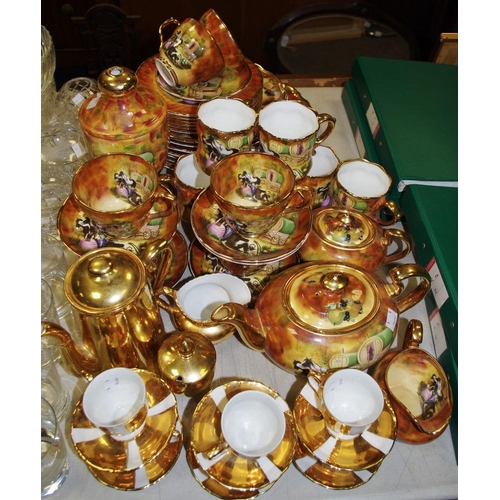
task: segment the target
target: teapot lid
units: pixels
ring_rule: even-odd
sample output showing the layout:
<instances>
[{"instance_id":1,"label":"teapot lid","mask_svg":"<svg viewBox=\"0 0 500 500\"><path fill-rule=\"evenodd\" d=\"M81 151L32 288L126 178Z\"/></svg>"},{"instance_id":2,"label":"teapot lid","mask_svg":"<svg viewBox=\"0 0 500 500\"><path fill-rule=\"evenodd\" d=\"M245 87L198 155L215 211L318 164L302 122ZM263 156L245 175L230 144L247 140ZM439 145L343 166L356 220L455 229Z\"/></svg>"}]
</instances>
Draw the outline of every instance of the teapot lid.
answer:
<instances>
[{"instance_id":1,"label":"teapot lid","mask_svg":"<svg viewBox=\"0 0 500 500\"><path fill-rule=\"evenodd\" d=\"M333 207L327 207L316 212L313 221L312 230L325 242L332 246L347 249L360 249L371 244L375 237L376 233L375 222L362 213L352 210Z\"/></svg>"},{"instance_id":2,"label":"teapot lid","mask_svg":"<svg viewBox=\"0 0 500 500\"><path fill-rule=\"evenodd\" d=\"M356 329L370 321L377 313L380 306L379 294L376 283L371 276L361 269L331 262L316 261L313 265L306 266L301 271L294 273L284 288L285 304L289 315L294 318L294 321L307 329L323 333L344 333L349 330Z\"/></svg>"},{"instance_id":3,"label":"teapot lid","mask_svg":"<svg viewBox=\"0 0 500 500\"><path fill-rule=\"evenodd\" d=\"M68 300L78 311L90 314L102 314L115 312L133 303L142 293L146 284L146 269L140 258L128 250L117 248L101 248L86 253L81 256L71 265L66 274L64 282L64 290Z\"/></svg>"}]
</instances>

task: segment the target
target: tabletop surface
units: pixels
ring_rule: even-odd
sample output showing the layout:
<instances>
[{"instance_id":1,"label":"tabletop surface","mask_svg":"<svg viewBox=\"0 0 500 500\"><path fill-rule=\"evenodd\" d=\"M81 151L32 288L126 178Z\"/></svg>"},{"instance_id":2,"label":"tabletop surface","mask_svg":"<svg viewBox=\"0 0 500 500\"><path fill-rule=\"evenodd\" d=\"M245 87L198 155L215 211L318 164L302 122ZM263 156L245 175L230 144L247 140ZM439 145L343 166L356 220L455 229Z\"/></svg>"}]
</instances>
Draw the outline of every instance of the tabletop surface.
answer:
<instances>
[{"instance_id":1,"label":"tabletop surface","mask_svg":"<svg viewBox=\"0 0 500 500\"><path fill-rule=\"evenodd\" d=\"M448 428L439 438L424 445L410 445L397 441L375 475L365 484L350 490L328 489L309 480L292 464L271 489L260 496L267 500L277 500L370 499L416 499L458 499L458 467L455 456L450 432ZM132 492L116 490L102 484L95 479L73 449L68 425L64 425L68 451L70 472L64 486L50 498L70 500L124 500L128 498L155 500L175 500L188 498L192 500L208 500L217 498L204 490L193 477L187 463L184 447L175 464L166 476L146 489ZM216 345L217 361L212 388L231 380L244 378L261 381L274 389L292 406L306 380L280 369L259 352L251 350L234 335ZM297 87L299 91L317 111L329 113L337 119L336 128L324 144L333 148L341 160L358 157L358 152L341 99L341 87ZM410 319L419 319L424 325L424 336L420 348L435 353L425 304L421 302L401 315L398 333L393 346L400 346L406 325ZM199 399L177 395L177 402L185 438L189 431L190 419ZM84 380L72 377L61 369L64 384L72 391L73 405L78 401L85 386ZM161 311L167 333L173 330L172 324L166 312ZM413 262L412 254L399 262ZM66 416L66 424L71 419L70 411ZM190 278L187 270L182 280ZM387 270L381 269L382 275Z\"/></svg>"}]
</instances>

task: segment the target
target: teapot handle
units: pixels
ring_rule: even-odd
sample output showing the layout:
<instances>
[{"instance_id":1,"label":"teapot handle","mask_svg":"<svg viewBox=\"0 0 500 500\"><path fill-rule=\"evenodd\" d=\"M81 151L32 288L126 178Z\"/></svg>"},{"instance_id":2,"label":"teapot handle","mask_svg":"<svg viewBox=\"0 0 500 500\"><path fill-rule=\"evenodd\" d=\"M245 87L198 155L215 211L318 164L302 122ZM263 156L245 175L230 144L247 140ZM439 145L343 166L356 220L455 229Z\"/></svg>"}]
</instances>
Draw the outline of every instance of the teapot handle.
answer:
<instances>
[{"instance_id":1,"label":"teapot handle","mask_svg":"<svg viewBox=\"0 0 500 500\"><path fill-rule=\"evenodd\" d=\"M391 297L396 297L400 295L405 288L401 281L413 278L420 278L420 282L412 288L410 292L403 297L397 299L398 309L400 313L404 312L423 300L430 290L431 286L431 279L429 274L425 268L417 264L400 264L391 269L389 273L392 283L386 284L386 289Z\"/></svg>"},{"instance_id":2,"label":"teapot handle","mask_svg":"<svg viewBox=\"0 0 500 500\"><path fill-rule=\"evenodd\" d=\"M411 249L411 242L407 234L399 229L389 228L384 230L384 236L389 240L389 244L396 240L401 242L402 248L390 254L387 254L384 263L394 262L395 261L401 259L407 255L408 255Z\"/></svg>"}]
</instances>

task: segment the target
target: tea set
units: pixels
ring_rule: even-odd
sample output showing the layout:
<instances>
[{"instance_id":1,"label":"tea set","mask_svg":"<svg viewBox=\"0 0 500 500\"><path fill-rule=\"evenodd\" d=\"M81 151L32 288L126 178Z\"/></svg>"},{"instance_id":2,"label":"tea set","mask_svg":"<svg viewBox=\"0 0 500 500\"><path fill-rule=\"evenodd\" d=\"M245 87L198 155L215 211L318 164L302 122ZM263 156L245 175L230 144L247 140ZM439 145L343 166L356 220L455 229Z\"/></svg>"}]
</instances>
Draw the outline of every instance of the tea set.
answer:
<instances>
[{"instance_id":1,"label":"tea set","mask_svg":"<svg viewBox=\"0 0 500 500\"><path fill-rule=\"evenodd\" d=\"M431 288L428 272L417 264L394 264L385 280L376 273L383 265L403 259L412 249L408 234L389 226L402 217L396 205L386 198L392 181L382 166L362 159L340 160L332 149L321 144L335 130L336 118L313 110L297 91L282 84L279 79L246 59L213 9L199 19L167 20L159 26L160 53L141 65L133 83L162 96L169 123L167 174L143 156L114 150L94 156L75 171L71 193L59 210L58 227L60 239L74 259L64 278L64 292L84 325L81 343L56 323L42 322L42 337L58 340L65 369L86 379L87 386L71 417L71 438L74 449L96 480L118 490L140 490L167 476L183 450L193 478L205 491L222 499L253 498L268 492L293 463L305 478L328 489L351 489L365 484L377 472L397 439L414 444L426 443L442 434L451 418L453 400L446 375L434 357L420 348L422 325L415 319L408 325L402 350L391 351L403 314L425 298ZM297 376L303 387L291 405L263 381L237 378L215 385L216 345L233 335L281 369ZM196 397L196 407L189 422L181 422L177 404L178 397ZM169 315L175 331L165 332L160 309ZM163 34L173 24L176 31L167 39ZM191 276L182 280L188 267Z\"/></svg>"}]
</instances>

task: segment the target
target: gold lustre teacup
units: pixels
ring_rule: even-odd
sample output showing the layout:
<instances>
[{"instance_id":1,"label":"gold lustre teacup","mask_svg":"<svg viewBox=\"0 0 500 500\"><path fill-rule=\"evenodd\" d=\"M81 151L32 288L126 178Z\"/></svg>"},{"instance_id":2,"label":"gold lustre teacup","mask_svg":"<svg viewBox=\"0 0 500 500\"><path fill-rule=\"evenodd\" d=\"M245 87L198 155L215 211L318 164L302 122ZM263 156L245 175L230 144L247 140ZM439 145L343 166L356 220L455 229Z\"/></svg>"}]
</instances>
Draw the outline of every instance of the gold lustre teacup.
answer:
<instances>
[{"instance_id":1,"label":"gold lustre teacup","mask_svg":"<svg viewBox=\"0 0 500 500\"><path fill-rule=\"evenodd\" d=\"M224 68L224 59L218 46L208 30L199 22L192 18L187 18L181 23L174 18L170 18L162 23L159 29L160 43L159 56L155 61L157 69L162 77L170 87L183 86L190 86L198 82L207 81L221 74ZM177 27L171 37L164 41L163 36L163 29L170 24L176 24Z\"/></svg>"},{"instance_id":2,"label":"gold lustre teacup","mask_svg":"<svg viewBox=\"0 0 500 500\"><path fill-rule=\"evenodd\" d=\"M92 158L81 166L74 175L72 183L73 198L79 207L106 235L117 238L129 237L135 234L152 218L169 217L178 217L177 208L174 195L165 190L160 188L159 178L156 170L150 163L138 156L121 153L116 153ZM166 211L152 213L153 206L160 198L166 205Z\"/></svg>"},{"instance_id":3,"label":"gold lustre teacup","mask_svg":"<svg viewBox=\"0 0 500 500\"><path fill-rule=\"evenodd\" d=\"M267 153L253 152L246 152L229 156L221 160L214 168L210 177L210 190L228 225L241 234L248 236L257 236L265 233L286 213L310 206L312 197L309 188L297 185L293 171L283 160Z\"/></svg>"}]
</instances>

